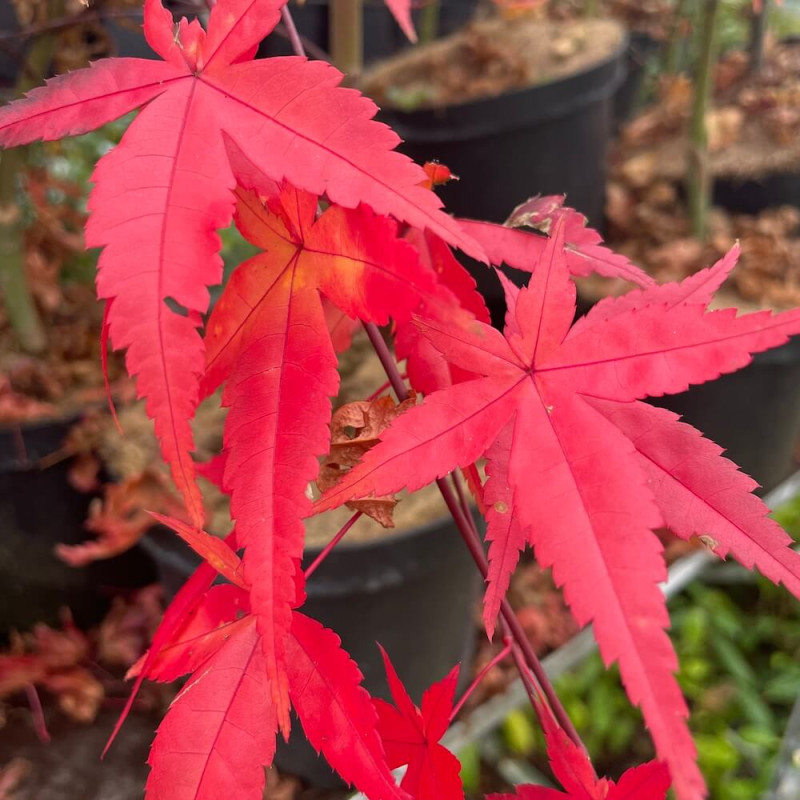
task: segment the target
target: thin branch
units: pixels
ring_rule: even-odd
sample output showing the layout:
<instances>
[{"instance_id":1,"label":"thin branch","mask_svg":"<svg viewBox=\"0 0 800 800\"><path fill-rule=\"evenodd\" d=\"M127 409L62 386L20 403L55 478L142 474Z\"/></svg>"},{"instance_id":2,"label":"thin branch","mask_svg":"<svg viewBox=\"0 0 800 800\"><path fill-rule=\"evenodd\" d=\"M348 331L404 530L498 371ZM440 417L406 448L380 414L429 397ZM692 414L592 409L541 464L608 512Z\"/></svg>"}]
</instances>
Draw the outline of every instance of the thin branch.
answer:
<instances>
[{"instance_id":1,"label":"thin branch","mask_svg":"<svg viewBox=\"0 0 800 800\"><path fill-rule=\"evenodd\" d=\"M281 11L283 24L286 30L287 35L292 45L293 50L296 56L306 57L306 52L289 9L287 5L284 5Z\"/></svg>"},{"instance_id":2,"label":"thin branch","mask_svg":"<svg viewBox=\"0 0 800 800\"><path fill-rule=\"evenodd\" d=\"M311 576L327 557L336 546L349 531L355 523L362 515L362 511L356 511L345 524L324 548L304 572L306 581Z\"/></svg>"},{"instance_id":3,"label":"thin branch","mask_svg":"<svg viewBox=\"0 0 800 800\"><path fill-rule=\"evenodd\" d=\"M312 58L330 63L332 60L330 54L317 45L312 41L303 35L298 33L303 49L308 56ZM291 38L284 22L280 22L276 27L272 33L291 41ZM295 51L296 54L300 54Z\"/></svg>"},{"instance_id":4,"label":"thin branch","mask_svg":"<svg viewBox=\"0 0 800 800\"><path fill-rule=\"evenodd\" d=\"M764 61L764 49L768 23L770 0L760 0L760 7L756 9L755 4L752 13L749 49L750 56L749 71L751 76L755 76L759 75L763 67Z\"/></svg>"},{"instance_id":5,"label":"thin branch","mask_svg":"<svg viewBox=\"0 0 800 800\"><path fill-rule=\"evenodd\" d=\"M483 680L491 669L511 653L513 644L509 638L501 651L500 651L485 665L462 695L452 710L449 720L451 722L456 718L465 703Z\"/></svg>"},{"instance_id":6,"label":"thin branch","mask_svg":"<svg viewBox=\"0 0 800 800\"><path fill-rule=\"evenodd\" d=\"M458 472L453 472L451 475L451 479L463 513L471 523L471 526L476 534L478 533L474 518L471 512L466 494L461 483Z\"/></svg>"},{"instance_id":7,"label":"thin branch","mask_svg":"<svg viewBox=\"0 0 800 800\"><path fill-rule=\"evenodd\" d=\"M697 33L699 50L697 68L695 76L689 136L690 140L687 162L688 171L686 176L688 189L689 211L692 233L697 239L705 240L707 232L707 216L711 201L712 177L710 170L706 116L711 100L713 81L713 72L716 50L716 31L720 0L704 0L702 21Z\"/></svg>"},{"instance_id":8,"label":"thin branch","mask_svg":"<svg viewBox=\"0 0 800 800\"><path fill-rule=\"evenodd\" d=\"M334 63L338 69L349 75L358 75L363 69L363 0L330 0L329 4L330 24L330 39L329 46Z\"/></svg>"},{"instance_id":9,"label":"thin branch","mask_svg":"<svg viewBox=\"0 0 800 800\"><path fill-rule=\"evenodd\" d=\"M544 708L545 704L537 688L535 683L532 679L528 668L523 656L517 647L512 647L512 657L514 661L530 703L537 715L541 718L546 712Z\"/></svg>"}]
</instances>

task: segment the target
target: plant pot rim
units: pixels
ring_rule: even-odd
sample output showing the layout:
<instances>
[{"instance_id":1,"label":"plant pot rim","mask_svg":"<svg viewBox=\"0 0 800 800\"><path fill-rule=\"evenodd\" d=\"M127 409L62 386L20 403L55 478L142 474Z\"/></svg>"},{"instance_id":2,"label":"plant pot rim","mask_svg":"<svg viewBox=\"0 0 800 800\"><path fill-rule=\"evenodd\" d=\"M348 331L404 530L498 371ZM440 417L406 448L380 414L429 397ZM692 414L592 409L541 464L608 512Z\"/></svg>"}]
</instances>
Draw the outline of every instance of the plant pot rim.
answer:
<instances>
[{"instance_id":1,"label":"plant pot rim","mask_svg":"<svg viewBox=\"0 0 800 800\"><path fill-rule=\"evenodd\" d=\"M452 523L452 517L448 513L425 523L397 531L391 530L384 536L377 537L362 541L355 541L348 543L346 535L334 552L343 552L362 553L402 544L423 537L436 530ZM304 547L304 558L315 557L324 550L324 546Z\"/></svg>"},{"instance_id":2,"label":"plant pot rim","mask_svg":"<svg viewBox=\"0 0 800 800\"><path fill-rule=\"evenodd\" d=\"M71 427L82 419L88 409L81 410L71 409L58 413L17 422L0 423L0 474L13 471L38 468L37 462L47 455L59 449L66 433ZM24 441L30 437L33 441Z\"/></svg>"},{"instance_id":3,"label":"plant pot rim","mask_svg":"<svg viewBox=\"0 0 800 800\"><path fill-rule=\"evenodd\" d=\"M452 517L447 513L428 522L388 534L384 536L348 543L346 536L333 552L337 554L346 552L354 554L368 553L390 547L411 543L453 523ZM162 534L168 542L183 542L176 534L161 526L156 526L145 535L142 540L145 549L160 552L170 549L160 541ZM304 560L311 560L317 556L323 551L325 546L304 547Z\"/></svg>"},{"instance_id":4,"label":"plant pot rim","mask_svg":"<svg viewBox=\"0 0 800 800\"><path fill-rule=\"evenodd\" d=\"M445 138L452 139L456 130L466 129L465 134L456 138L473 138L493 130L496 126L495 118L499 114L502 119L511 115L518 117L512 127L524 127L546 123L553 118L563 116L575 108L613 94L624 79L626 73L624 58L629 48L630 35L625 26L613 20L621 33L616 47L601 60L585 66L578 71L544 82L540 81L524 87L516 87L497 94L434 107L422 107L411 110L385 104L380 109L380 114L404 139L403 128L414 130L414 139L427 138L437 140L442 137L431 131L430 137L425 137L426 129L434 126L447 127ZM368 92L368 87L362 83L362 90Z\"/></svg>"}]
</instances>

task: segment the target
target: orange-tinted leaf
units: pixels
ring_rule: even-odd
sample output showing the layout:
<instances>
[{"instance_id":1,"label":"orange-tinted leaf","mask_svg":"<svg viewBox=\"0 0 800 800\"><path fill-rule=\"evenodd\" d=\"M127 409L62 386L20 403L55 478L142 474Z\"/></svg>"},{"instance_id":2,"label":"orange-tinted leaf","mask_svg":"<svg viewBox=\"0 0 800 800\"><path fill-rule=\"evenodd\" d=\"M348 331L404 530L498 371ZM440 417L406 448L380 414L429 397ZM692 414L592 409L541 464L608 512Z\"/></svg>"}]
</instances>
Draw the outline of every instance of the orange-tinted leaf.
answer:
<instances>
[{"instance_id":1,"label":"orange-tinted leaf","mask_svg":"<svg viewBox=\"0 0 800 800\"><path fill-rule=\"evenodd\" d=\"M430 188L447 183L452 180L459 180L459 177L451 172L447 166L437 161L429 161L424 164L423 168L428 179L424 182L425 188Z\"/></svg>"},{"instance_id":2,"label":"orange-tinted leaf","mask_svg":"<svg viewBox=\"0 0 800 800\"><path fill-rule=\"evenodd\" d=\"M199 555L218 572L240 588L246 589L241 562L237 554L222 540L209 534L202 530L193 528L180 520L150 511L151 516L162 524L169 527L174 531Z\"/></svg>"}]
</instances>

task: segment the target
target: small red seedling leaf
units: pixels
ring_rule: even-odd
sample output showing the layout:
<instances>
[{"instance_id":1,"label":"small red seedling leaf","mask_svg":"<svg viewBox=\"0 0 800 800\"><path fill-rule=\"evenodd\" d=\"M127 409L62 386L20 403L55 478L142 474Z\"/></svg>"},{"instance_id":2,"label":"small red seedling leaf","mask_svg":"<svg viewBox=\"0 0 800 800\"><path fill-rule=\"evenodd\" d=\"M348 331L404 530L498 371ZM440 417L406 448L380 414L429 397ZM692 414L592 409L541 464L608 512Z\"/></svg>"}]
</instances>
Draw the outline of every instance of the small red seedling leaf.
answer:
<instances>
[{"instance_id":1,"label":"small red seedling leaf","mask_svg":"<svg viewBox=\"0 0 800 800\"><path fill-rule=\"evenodd\" d=\"M408 765L401 786L415 800L463 800L464 793L460 778L460 764L457 758L439 743L449 724L454 705L454 697L459 671L458 665L441 681L432 685L423 695L421 710L415 706L398 676L386 652L381 647L388 683L395 706L381 699L372 700L380 718L379 731L385 745L389 763L392 768Z\"/></svg>"}]
</instances>

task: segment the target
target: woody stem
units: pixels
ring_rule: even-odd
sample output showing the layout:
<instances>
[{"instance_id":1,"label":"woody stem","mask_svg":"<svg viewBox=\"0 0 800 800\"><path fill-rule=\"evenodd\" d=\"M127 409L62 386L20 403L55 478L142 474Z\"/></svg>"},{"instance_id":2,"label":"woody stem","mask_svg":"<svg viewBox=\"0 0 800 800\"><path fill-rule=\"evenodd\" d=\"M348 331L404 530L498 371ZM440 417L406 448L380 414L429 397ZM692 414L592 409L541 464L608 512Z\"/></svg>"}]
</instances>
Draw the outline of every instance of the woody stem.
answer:
<instances>
[{"instance_id":1,"label":"woody stem","mask_svg":"<svg viewBox=\"0 0 800 800\"><path fill-rule=\"evenodd\" d=\"M559 724L576 745L585 749L573 725L561 703L540 661L536 655L524 631L508 601L504 599L501 605L501 615L515 644L520 650L529 668L534 675ZM479 535L470 515L463 512L454 492L445 478L439 478L436 482L442 496L472 557L485 580L488 575L488 562ZM398 368L377 326L372 323L364 323L367 335L376 352L397 396L400 401L407 399L409 395Z\"/></svg>"}]
</instances>

